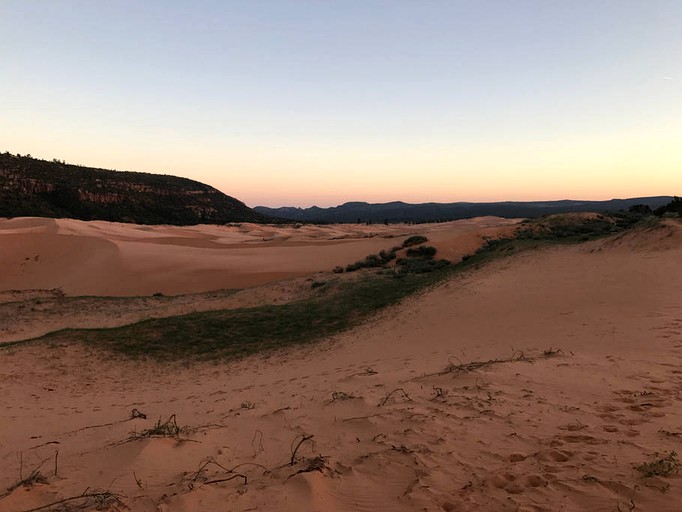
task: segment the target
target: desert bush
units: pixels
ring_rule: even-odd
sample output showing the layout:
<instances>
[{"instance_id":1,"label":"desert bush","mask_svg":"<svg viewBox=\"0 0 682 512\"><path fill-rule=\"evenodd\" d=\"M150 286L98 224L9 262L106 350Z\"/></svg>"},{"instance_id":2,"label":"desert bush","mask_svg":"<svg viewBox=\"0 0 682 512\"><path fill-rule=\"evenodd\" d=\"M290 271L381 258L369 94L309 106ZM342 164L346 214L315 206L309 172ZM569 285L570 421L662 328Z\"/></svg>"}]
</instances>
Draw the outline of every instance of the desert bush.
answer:
<instances>
[{"instance_id":1,"label":"desert bush","mask_svg":"<svg viewBox=\"0 0 682 512\"><path fill-rule=\"evenodd\" d=\"M388 262L395 259L396 258L396 254L394 250L388 251L383 250L379 252L379 256L383 262L387 263Z\"/></svg>"},{"instance_id":2,"label":"desert bush","mask_svg":"<svg viewBox=\"0 0 682 512\"><path fill-rule=\"evenodd\" d=\"M406 250L406 254L410 257L425 258L429 259L434 257L437 251L435 247L431 246L419 246L417 247L412 247Z\"/></svg>"},{"instance_id":3,"label":"desert bush","mask_svg":"<svg viewBox=\"0 0 682 512\"><path fill-rule=\"evenodd\" d=\"M428 238L424 236L418 235L413 235L415 236L411 236L404 241L403 240L402 247L404 248L420 244L428 241Z\"/></svg>"},{"instance_id":4,"label":"desert bush","mask_svg":"<svg viewBox=\"0 0 682 512\"><path fill-rule=\"evenodd\" d=\"M358 270L362 268L370 268L385 267L388 263L396 258L396 255L394 250L387 251L383 250L378 254L370 254L363 259L346 266L346 272L350 272Z\"/></svg>"},{"instance_id":5,"label":"desert bush","mask_svg":"<svg viewBox=\"0 0 682 512\"><path fill-rule=\"evenodd\" d=\"M399 267L398 274L408 274L406 273L416 274L427 273L447 267L452 263L448 260L444 259L438 260L419 258L403 258L396 260Z\"/></svg>"},{"instance_id":6,"label":"desert bush","mask_svg":"<svg viewBox=\"0 0 682 512\"><path fill-rule=\"evenodd\" d=\"M634 468L647 478L657 476L661 476L665 477L671 474L679 472L679 468L682 466L677 458L676 452L672 451L661 457L656 454L657 459L652 462L636 465Z\"/></svg>"},{"instance_id":7,"label":"desert bush","mask_svg":"<svg viewBox=\"0 0 682 512\"><path fill-rule=\"evenodd\" d=\"M334 273L342 273L344 272L344 268L340 266L336 266L332 271Z\"/></svg>"},{"instance_id":8,"label":"desert bush","mask_svg":"<svg viewBox=\"0 0 682 512\"><path fill-rule=\"evenodd\" d=\"M654 212L654 214L660 217L664 216L667 213L677 213L677 217L682 216L682 197L674 197L674 199L669 203L656 209Z\"/></svg>"},{"instance_id":9,"label":"desert bush","mask_svg":"<svg viewBox=\"0 0 682 512\"><path fill-rule=\"evenodd\" d=\"M362 259L362 266L366 268L379 267L383 265L384 263L381 257L375 254L367 255L363 261Z\"/></svg>"}]
</instances>

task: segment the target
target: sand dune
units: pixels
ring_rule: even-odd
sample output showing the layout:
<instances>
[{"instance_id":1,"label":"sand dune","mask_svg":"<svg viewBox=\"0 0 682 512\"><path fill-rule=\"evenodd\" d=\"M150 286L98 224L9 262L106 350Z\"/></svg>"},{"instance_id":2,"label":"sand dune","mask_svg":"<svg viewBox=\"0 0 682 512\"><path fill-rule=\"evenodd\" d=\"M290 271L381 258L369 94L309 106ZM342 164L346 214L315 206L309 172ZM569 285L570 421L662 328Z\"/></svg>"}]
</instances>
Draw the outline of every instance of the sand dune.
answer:
<instances>
[{"instance_id":1,"label":"sand dune","mask_svg":"<svg viewBox=\"0 0 682 512\"><path fill-rule=\"evenodd\" d=\"M97 221L87 222L68 219L47 219L29 218L0 220L0 290L61 289L69 295L126 296L159 293L170 295L204 292L219 289L244 288L330 270L337 265L344 265L391 247L410 234L425 232L441 251L442 257L456 259L479 246L482 236L494 236L514 225L517 221L490 217L423 226L393 225L268 226L249 224L227 226L155 227Z\"/></svg>"},{"instance_id":2,"label":"sand dune","mask_svg":"<svg viewBox=\"0 0 682 512\"><path fill-rule=\"evenodd\" d=\"M679 451L682 434L682 282L682 225L674 223L577 246L557 247L498 260L384 311L369 323L320 344L224 365L205 364L163 365L114 359L79 346L19 346L1 352L0 490L7 488L38 465L47 482L14 489L0 500L1 510L20 511L91 490L106 489L116 493L131 511L277 510L580 511L682 510L682 482L677 474L646 477L636 467ZM165 438L130 438L173 414L184 430L181 441ZM220 228L205 228L217 240L245 237L279 236L275 227L222 233ZM428 235L447 250L449 228L435 225ZM311 228L310 238L329 236L329 228ZM147 419L129 417L134 408L147 414ZM344 248L363 243L353 238Z\"/></svg>"}]
</instances>

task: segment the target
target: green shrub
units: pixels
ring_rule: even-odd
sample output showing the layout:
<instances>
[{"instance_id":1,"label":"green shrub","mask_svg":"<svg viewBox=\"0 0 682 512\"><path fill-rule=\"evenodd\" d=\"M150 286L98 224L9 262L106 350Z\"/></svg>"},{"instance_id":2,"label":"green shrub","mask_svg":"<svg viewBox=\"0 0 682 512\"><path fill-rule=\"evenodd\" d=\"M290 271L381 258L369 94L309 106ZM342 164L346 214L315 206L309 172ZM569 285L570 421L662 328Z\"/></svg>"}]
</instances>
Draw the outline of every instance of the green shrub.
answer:
<instances>
[{"instance_id":1,"label":"green shrub","mask_svg":"<svg viewBox=\"0 0 682 512\"><path fill-rule=\"evenodd\" d=\"M379 255L372 254L365 257L365 259L361 262L363 267L366 268L381 267L384 263L382 259Z\"/></svg>"},{"instance_id":2,"label":"green shrub","mask_svg":"<svg viewBox=\"0 0 682 512\"><path fill-rule=\"evenodd\" d=\"M417 258L402 258L396 261L399 267L398 274L418 274L432 272L441 269L450 265L451 261L443 259L439 260Z\"/></svg>"},{"instance_id":3,"label":"green shrub","mask_svg":"<svg viewBox=\"0 0 682 512\"><path fill-rule=\"evenodd\" d=\"M379 256L384 263L386 263L395 259L396 258L396 254L394 250L388 251L383 250L379 252Z\"/></svg>"},{"instance_id":4,"label":"green shrub","mask_svg":"<svg viewBox=\"0 0 682 512\"><path fill-rule=\"evenodd\" d=\"M370 268L385 267L388 263L396 258L395 252L393 249L389 251L382 250L379 254L370 254L363 259L346 266L346 271L350 272L358 270L362 268Z\"/></svg>"},{"instance_id":5,"label":"green shrub","mask_svg":"<svg viewBox=\"0 0 682 512\"><path fill-rule=\"evenodd\" d=\"M417 246L419 247L414 247L407 249L406 254L410 257L424 258L429 259L434 257L437 251L435 247L431 246Z\"/></svg>"},{"instance_id":6,"label":"green shrub","mask_svg":"<svg viewBox=\"0 0 682 512\"><path fill-rule=\"evenodd\" d=\"M677 217L682 216L682 197L674 197L674 199L669 203L656 209L654 214L660 217L664 216L667 213L678 213ZM665 216L669 218L676 216Z\"/></svg>"},{"instance_id":7,"label":"green shrub","mask_svg":"<svg viewBox=\"0 0 682 512\"><path fill-rule=\"evenodd\" d=\"M425 242L428 241L428 238L424 236L418 235L413 235L415 236L411 236L404 241L403 240L402 247L404 248L420 244Z\"/></svg>"}]
</instances>

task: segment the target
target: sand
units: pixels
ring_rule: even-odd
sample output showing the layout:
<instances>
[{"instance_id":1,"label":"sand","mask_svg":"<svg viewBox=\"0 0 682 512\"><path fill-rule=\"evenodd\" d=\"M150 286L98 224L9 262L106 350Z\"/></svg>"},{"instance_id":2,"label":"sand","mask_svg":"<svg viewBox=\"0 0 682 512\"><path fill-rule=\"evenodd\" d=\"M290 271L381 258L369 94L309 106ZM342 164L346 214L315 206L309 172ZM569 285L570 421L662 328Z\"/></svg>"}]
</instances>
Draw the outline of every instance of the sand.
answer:
<instances>
[{"instance_id":1,"label":"sand","mask_svg":"<svg viewBox=\"0 0 682 512\"><path fill-rule=\"evenodd\" d=\"M0 494L39 465L46 482L14 489L0 499L0 511L20 511L93 490L115 491L130 511L278 510L579 511L682 510L682 483L678 474L646 477L635 467L679 450L682 435L682 282L682 224L670 224L581 245L556 247L499 260L385 310L372 321L317 345L253 357L231 364L172 364L126 361L70 345L52 348L37 345L15 346L0 353ZM104 227L82 227L73 221L19 221L4 229L8 236L50 236L73 229L76 236L93 239L87 249L101 255L105 244L145 244L162 254L161 243L131 241L127 226L118 225L97 238ZM235 229L215 243L254 244L254 252L281 251L286 247L256 240L258 228L158 228L146 228L145 239L172 237L175 251L190 234ZM457 223L424 227L443 250L469 252L481 239L481 230L505 227L489 218L461 234ZM173 415L186 430L177 438L130 438ZM68 279L56 285L4 276L5 281L30 288L60 287L74 294L79 282ZM393 243L378 236L359 241L356 234L337 246L349 256L355 246L363 256L374 241ZM361 227L311 227L320 239L309 244L326 255L329 230L353 230ZM259 298L285 293L288 281L279 281ZM319 272L313 257L308 267L292 256L302 272ZM248 274L248 260L223 256ZM305 237L285 227L290 244ZM127 265L140 263L128 245ZM133 408L146 413L147 419L129 417ZM299 446L292 466L292 452L304 436L314 436ZM267 228L274 241L280 228ZM226 293L218 300L236 300ZM207 459L213 462L197 473Z\"/></svg>"},{"instance_id":2,"label":"sand","mask_svg":"<svg viewBox=\"0 0 682 512\"><path fill-rule=\"evenodd\" d=\"M495 236L518 221L487 217L441 224L421 225L298 225L282 227L244 223L228 226L146 226L98 221L88 222L66 219L21 218L0 220L0 290L60 289L68 295L117 296L151 295L157 293L172 295L204 292L222 289L240 289L330 270L338 265L345 265L394 246L411 234L425 233L441 252L441 257L455 260L479 246L482 236Z\"/></svg>"}]
</instances>

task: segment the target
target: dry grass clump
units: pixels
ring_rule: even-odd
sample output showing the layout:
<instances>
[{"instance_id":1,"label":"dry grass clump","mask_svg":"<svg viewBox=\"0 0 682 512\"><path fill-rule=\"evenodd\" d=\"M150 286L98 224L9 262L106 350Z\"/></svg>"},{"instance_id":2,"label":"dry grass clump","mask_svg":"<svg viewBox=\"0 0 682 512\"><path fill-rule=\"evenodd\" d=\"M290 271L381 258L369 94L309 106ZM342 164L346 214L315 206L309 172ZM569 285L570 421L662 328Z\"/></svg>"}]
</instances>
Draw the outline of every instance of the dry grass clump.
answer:
<instances>
[{"instance_id":1,"label":"dry grass clump","mask_svg":"<svg viewBox=\"0 0 682 512\"><path fill-rule=\"evenodd\" d=\"M351 400L359 398L355 395L351 393L350 394L343 391L335 391L331 393L332 400L332 402L336 401Z\"/></svg>"},{"instance_id":2,"label":"dry grass clump","mask_svg":"<svg viewBox=\"0 0 682 512\"><path fill-rule=\"evenodd\" d=\"M41 506L26 510L25 512L69 512L78 510L115 511L129 510L121 499L124 496L108 491L99 491L89 492L86 490L83 494L66 498Z\"/></svg>"},{"instance_id":3,"label":"dry grass clump","mask_svg":"<svg viewBox=\"0 0 682 512\"><path fill-rule=\"evenodd\" d=\"M553 349L551 347L543 351L541 355L533 357L528 357L521 351L514 351L510 358L502 359L493 359L482 361L475 361L464 363L454 356L450 358L449 364L438 374L443 375L452 373L457 374L465 374L476 370L494 365L521 361L530 363L540 359L545 359L555 357L563 353L562 349ZM457 362L453 362L454 358Z\"/></svg>"},{"instance_id":4,"label":"dry grass clump","mask_svg":"<svg viewBox=\"0 0 682 512\"><path fill-rule=\"evenodd\" d=\"M634 466L634 468L641 473L646 478L657 476L661 476L666 477L672 474L677 474L682 465L678 459L675 451L671 451L663 456L655 455L656 459L654 461Z\"/></svg>"},{"instance_id":5,"label":"dry grass clump","mask_svg":"<svg viewBox=\"0 0 682 512\"><path fill-rule=\"evenodd\" d=\"M391 398L395 395L402 397L406 401L413 401L403 388L397 388L392 391L385 396L378 404L379 407L385 406L389 402Z\"/></svg>"},{"instance_id":6,"label":"dry grass clump","mask_svg":"<svg viewBox=\"0 0 682 512\"><path fill-rule=\"evenodd\" d=\"M162 423L160 418L154 426L148 429L142 430L141 432L132 434L129 440L136 440L148 438L169 438L180 439L182 434L187 432L187 427L180 427L177 423L175 414L172 414L166 421Z\"/></svg>"},{"instance_id":7,"label":"dry grass clump","mask_svg":"<svg viewBox=\"0 0 682 512\"><path fill-rule=\"evenodd\" d=\"M21 478L18 482L6 489L6 491L0 494L0 499L11 494L15 489L22 487L31 487L36 484L47 484L47 478L36 468L25 478Z\"/></svg>"}]
</instances>

